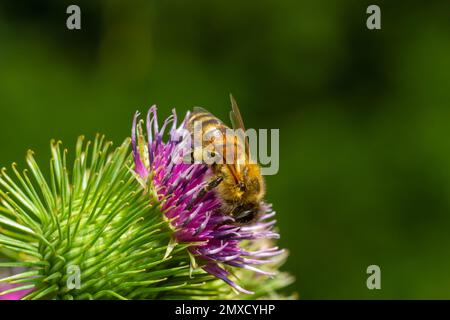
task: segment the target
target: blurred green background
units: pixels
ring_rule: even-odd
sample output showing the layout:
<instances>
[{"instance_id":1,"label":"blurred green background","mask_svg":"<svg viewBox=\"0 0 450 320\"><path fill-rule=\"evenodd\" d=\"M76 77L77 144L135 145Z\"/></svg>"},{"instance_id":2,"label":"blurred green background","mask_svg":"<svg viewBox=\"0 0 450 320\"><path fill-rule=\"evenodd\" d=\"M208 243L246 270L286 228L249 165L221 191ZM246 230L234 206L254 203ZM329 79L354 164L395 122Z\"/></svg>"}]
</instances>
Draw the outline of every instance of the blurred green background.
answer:
<instances>
[{"instance_id":1,"label":"blurred green background","mask_svg":"<svg viewBox=\"0 0 450 320\"><path fill-rule=\"evenodd\" d=\"M44 165L48 162L50 138L59 138L72 147L78 135L102 132L119 144L130 133L132 114L138 109L145 112L152 103L159 106L160 116L166 116L174 106L180 114L199 104L226 120L229 109L228 93L233 92L240 106L248 128L280 128L280 172L267 178L268 198L277 211L282 245L290 250L290 258L284 268L297 276L296 284L290 288L306 299L450 298L450 1L376 2L381 8L382 30L370 31L366 28L366 7L375 2L306 0L286 1L180 1L117 1L3 0L0 6L0 167L15 161L22 165L27 148L34 149ZM82 31L66 30L66 9L69 4L79 4L82 12ZM366 269L371 263L381 266L381 290L368 290Z\"/></svg>"}]
</instances>

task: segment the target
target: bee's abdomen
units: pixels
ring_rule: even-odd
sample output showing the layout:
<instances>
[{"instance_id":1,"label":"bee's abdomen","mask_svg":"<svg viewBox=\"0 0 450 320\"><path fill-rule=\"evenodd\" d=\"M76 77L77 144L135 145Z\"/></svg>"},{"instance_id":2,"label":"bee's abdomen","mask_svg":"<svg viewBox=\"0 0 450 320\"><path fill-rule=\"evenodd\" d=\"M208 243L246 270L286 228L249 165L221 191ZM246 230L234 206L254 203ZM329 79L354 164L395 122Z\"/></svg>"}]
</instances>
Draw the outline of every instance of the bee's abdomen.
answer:
<instances>
[{"instance_id":1,"label":"bee's abdomen","mask_svg":"<svg viewBox=\"0 0 450 320\"><path fill-rule=\"evenodd\" d=\"M198 113L193 113L190 117L188 121L188 127L193 129L195 125L201 125L204 131L206 127L222 127L226 128L222 121L221 122L218 118L211 114L206 112L196 112Z\"/></svg>"},{"instance_id":2,"label":"bee's abdomen","mask_svg":"<svg viewBox=\"0 0 450 320\"><path fill-rule=\"evenodd\" d=\"M188 129L191 133L196 134L201 134L201 138L204 144L210 143L210 141L203 139L206 136L215 136L215 143L220 143L226 139L226 132L227 128L221 120L209 113L205 112L201 112L192 114L188 121Z\"/></svg>"},{"instance_id":3,"label":"bee's abdomen","mask_svg":"<svg viewBox=\"0 0 450 320\"><path fill-rule=\"evenodd\" d=\"M244 147L237 139L226 125L215 116L207 112L194 112L188 120L188 129L193 135L194 141L201 141L202 147L206 147L212 144L216 152L217 152L233 163L239 158L243 157L245 152Z\"/></svg>"}]
</instances>

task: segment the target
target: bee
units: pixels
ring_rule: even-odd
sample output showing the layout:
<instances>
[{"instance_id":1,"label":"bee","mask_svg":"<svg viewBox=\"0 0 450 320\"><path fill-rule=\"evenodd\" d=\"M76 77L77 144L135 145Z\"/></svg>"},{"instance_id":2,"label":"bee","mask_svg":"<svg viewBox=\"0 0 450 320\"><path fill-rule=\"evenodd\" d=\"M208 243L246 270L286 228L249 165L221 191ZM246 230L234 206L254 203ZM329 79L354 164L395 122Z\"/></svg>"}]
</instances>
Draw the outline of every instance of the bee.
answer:
<instances>
[{"instance_id":1,"label":"bee","mask_svg":"<svg viewBox=\"0 0 450 320\"><path fill-rule=\"evenodd\" d=\"M259 165L254 161L250 161L251 158L248 137L240 138L233 131L240 128L245 133L245 127L237 103L230 93L231 105L232 109L230 114L233 130L228 127L219 119L203 108L195 107L187 122L187 128L192 135L195 141L201 141L201 150L209 150L211 156L223 160L210 164L212 177L200 196L213 189L221 202L221 208L224 213L233 217L236 224L249 224L254 221L260 211L260 206L265 194L265 183ZM202 154L196 151L200 148L194 147L192 156L195 160L202 159ZM196 130L200 124L200 130Z\"/></svg>"}]
</instances>

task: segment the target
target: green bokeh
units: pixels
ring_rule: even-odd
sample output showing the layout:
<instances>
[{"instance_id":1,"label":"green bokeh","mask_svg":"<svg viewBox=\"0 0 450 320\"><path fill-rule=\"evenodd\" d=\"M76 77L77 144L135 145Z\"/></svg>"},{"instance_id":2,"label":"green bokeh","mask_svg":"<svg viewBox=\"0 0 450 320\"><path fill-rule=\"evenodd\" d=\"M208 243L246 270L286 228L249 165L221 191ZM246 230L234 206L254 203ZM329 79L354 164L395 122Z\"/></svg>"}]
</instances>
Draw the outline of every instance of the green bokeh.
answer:
<instances>
[{"instance_id":1,"label":"green bokeh","mask_svg":"<svg viewBox=\"0 0 450 320\"><path fill-rule=\"evenodd\" d=\"M291 252L286 268L298 278L293 288L304 299L327 298L450 298L450 1L394 3L390 1L378 1L382 11L382 30L370 31L365 27L367 1L194 1L31 1L1 1L0 11L0 167L15 161L22 165L26 149L32 148L43 163L47 162L49 139L57 138L73 145L78 135L92 136L99 131L118 143L129 135L132 115L138 109L144 113L151 104L158 104L161 116L166 116L174 106L180 115L195 105L203 106L225 120L229 110L228 92L232 92L239 101L247 127L280 129L280 172L267 178L268 199L276 208L282 238L279 243ZM65 28L66 6L77 3L82 9L82 31L70 31ZM366 267L372 264L380 265L382 272L382 290L369 291L366 287Z\"/></svg>"}]
</instances>

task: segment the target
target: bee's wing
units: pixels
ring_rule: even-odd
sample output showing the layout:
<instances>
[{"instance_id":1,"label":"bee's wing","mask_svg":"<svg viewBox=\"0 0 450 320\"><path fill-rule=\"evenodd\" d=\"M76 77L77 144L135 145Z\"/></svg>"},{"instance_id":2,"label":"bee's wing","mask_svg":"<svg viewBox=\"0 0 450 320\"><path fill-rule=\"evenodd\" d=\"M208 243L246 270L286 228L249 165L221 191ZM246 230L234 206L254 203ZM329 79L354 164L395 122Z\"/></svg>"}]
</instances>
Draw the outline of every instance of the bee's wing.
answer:
<instances>
[{"instance_id":1,"label":"bee's wing","mask_svg":"<svg viewBox=\"0 0 450 320\"><path fill-rule=\"evenodd\" d=\"M232 111L230 111L230 117L233 127L233 129L242 129L245 133L245 127L243 122L242 117L240 113L239 108L232 94L230 94L231 105L232 107Z\"/></svg>"},{"instance_id":2,"label":"bee's wing","mask_svg":"<svg viewBox=\"0 0 450 320\"><path fill-rule=\"evenodd\" d=\"M230 119L232 123L233 129L241 129L245 134L245 128L243 120L237 104L231 93L230 95L231 104L232 108L232 111L230 111ZM248 137L245 137L245 150L247 157L249 154L249 144Z\"/></svg>"},{"instance_id":3,"label":"bee's wing","mask_svg":"<svg viewBox=\"0 0 450 320\"><path fill-rule=\"evenodd\" d=\"M210 112L203 108L198 106L194 106L193 109L193 114L203 113L210 114Z\"/></svg>"}]
</instances>

